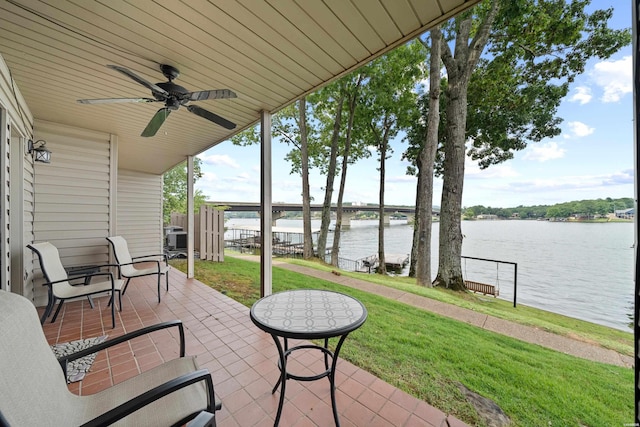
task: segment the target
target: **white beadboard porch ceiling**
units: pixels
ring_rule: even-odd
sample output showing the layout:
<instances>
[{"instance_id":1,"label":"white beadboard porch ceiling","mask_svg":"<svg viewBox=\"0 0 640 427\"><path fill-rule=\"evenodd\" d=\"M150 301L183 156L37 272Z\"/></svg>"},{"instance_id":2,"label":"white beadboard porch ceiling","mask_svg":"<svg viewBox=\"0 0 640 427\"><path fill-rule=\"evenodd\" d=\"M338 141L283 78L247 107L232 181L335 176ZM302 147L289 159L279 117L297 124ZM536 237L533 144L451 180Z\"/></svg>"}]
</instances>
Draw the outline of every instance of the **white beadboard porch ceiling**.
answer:
<instances>
[{"instance_id":1,"label":"white beadboard porch ceiling","mask_svg":"<svg viewBox=\"0 0 640 427\"><path fill-rule=\"evenodd\" d=\"M257 122L262 110L275 112L295 100L427 30L434 25L476 4L478 0L79 0L0 0L0 53L8 65L19 91L24 97L35 119L82 127L117 135L119 143L119 168L160 174L192 155L198 154ZM152 97L148 89L114 70L107 68L107 64L121 65L153 83L167 81L159 69L159 64L169 64L179 69L181 74L174 82L191 91L228 88L237 93L238 98L192 102L238 124L234 130L228 130L188 112L184 106L171 113L155 137L144 138L139 135L162 103L80 105L75 100L85 98L123 98Z\"/></svg>"}]
</instances>

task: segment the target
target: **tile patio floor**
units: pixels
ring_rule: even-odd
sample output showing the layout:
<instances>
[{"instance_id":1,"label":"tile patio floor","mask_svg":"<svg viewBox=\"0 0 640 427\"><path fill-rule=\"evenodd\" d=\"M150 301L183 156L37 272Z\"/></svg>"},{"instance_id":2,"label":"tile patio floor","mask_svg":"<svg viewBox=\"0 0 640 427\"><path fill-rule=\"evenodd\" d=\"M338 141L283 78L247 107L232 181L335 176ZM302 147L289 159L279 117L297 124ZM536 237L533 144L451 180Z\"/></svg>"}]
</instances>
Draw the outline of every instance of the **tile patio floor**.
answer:
<instances>
[{"instance_id":1,"label":"tile patio floor","mask_svg":"<svg viewBox=\"0 0 640 427\"><path fill-rule=\"evenodd\" d=\"M195 280L188 279L179 271L172 269L170 273L170 290L166 293L163 280L162 302L158 304L155 277L133 279L123 299L123 312L117 312L116 329L111 329L110 310L106 308L108 297L94 298L95 310L85 300L66 303L55 323L44 323L44 332L50 344L60 343L107 334L110 338L161 321L181 319L185 326L187 355L196 355L200 365L212 372L217 400L222 401L223 409L216 413L218 427L273 426L280 393L270 394L279 374L276 364L277 350L271 337L254 326L249 317L249 309L220 293ZM340 358L336 377L338 409L342 427L383 426L424 427L465 426L462 422L390 385ZM143 337L99 353L92 368L83 381L70 384L70 389L77 394L91 394L131 377L178 355L179 344L169 332L163 331L149 337ZM280 427L334 426L329 393L329 381L324 379L312 382L288 381ZM321 366L321 359L314 354L302 353L288 363L299 375ZM348 337L344 345L349 346Z\"/></svg>"}]
</instances>

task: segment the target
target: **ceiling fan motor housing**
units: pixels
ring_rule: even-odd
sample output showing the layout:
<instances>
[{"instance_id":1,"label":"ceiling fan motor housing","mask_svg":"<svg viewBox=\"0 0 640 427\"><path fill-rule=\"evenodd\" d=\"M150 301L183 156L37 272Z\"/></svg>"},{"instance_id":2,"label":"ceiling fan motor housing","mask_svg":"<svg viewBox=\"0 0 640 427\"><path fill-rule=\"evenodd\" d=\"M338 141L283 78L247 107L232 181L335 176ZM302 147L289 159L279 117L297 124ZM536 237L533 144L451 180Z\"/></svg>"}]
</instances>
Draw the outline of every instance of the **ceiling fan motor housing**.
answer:
<instances>
[{"instance_id":1,"label":"ceiling fan motor housing","mask_svg":"<svg viewBox=\"0 0 640 427\"><path fill-rule=\"evenodd\" d=\"M181 105L185 105L189 100L190 92L185 88L179 85L173 83L169 81L170 82L164 82L156 83L156 85L166 91L170 95L158 94L154 93L154 97L159 100L166 100L168 108L170 105L176 105L176 108Z\"/></svg>"},{"instance_id":2,"label":"ceiling fan motor housing","mask_svg":"<svg viewBox=\"0 0 640 427\"><path fill-rule=\"evenodd\" d=\"M177 78L180 74L179 70L176 68L170 65L166 64L161 64L160 67L161 71L166 78L170 81L171 81Z\"/></svg>"}]
</instances>

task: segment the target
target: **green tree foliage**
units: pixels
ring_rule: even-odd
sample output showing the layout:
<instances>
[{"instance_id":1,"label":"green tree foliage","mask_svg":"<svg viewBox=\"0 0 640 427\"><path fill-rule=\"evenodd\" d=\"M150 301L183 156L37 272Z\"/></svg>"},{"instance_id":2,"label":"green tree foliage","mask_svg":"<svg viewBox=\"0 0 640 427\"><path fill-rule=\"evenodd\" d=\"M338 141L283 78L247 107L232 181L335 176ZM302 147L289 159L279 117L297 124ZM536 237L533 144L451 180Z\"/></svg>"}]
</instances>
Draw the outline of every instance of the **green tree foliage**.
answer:
<instances>
[{"instance_id":1,"label":"green tree foliage","mask_svg":"<svg viewBox=\"0 0 640 427\"><path fill-rule=\"evenodd\" d=\"M272 121L271 132L274 139L279 143L283 143L290 146L291 150L286 154L285 158L291 165L291 174L302 174L301 156L300 152L301 146L301 139L299 122L300 118L299 103L296 102L282 109L272 116ZM242 146L255 145L260 144L260 137L259 126L254 126L235 136L231 140L234 145ZM319 149L317 131L313 122L307 122L307 127L306 132L308 156L311 161L317 159ZM310 163L310 167L319 166L318 162Z\"/></svg>"},{"instance_id":2,"label":"green tree foliage","mask_svg":"<svg viewBox=\"0 0 640 427\"><path fill-rule=\"evenodd\" d=\"M302 180L301 196L303 208L303 234L304 238L303 257L307 259L313 257L310 208L311 198L309 191L309 170L312 165L310 162L318 158L318 143L315 129L309 122L307 118L307 108L306 97L281 110L272 117L271 133L279 142L284 143L292 147L285 157L291 164L291 174L297 174L301 176ZM260 135L257 126L247 130L232 138L232 142L236 145L243 146L256 144L260 143Z\"/></svg>"},{"instance_id":3,"label":"green tree foliage","mask_svg":"<svg viewBox=\"0 0 640 427\"><path fill-rule=\"evenodd\" d=\"M470 207L472 208L465 208L463 211L463 219L473 219L476 215L474 208L475 207Z\"/></svg>"},{"instance_id":4,"label":"green tree foliage","mask_svg":"<svg viewBox=\"0 0 640 427\"><path fill-rule=\"evenodd\" d=\"M167 172L163 176L163 221L165 225L170 223L171 212L174 212L186 214L187 210L187 163L186 161L179 164ZM205 202L205 197L201 190L196 189L194 192L194 206L197 213L199 206ZM201 159L194 157L194 183L203 176L201 169Z\"/></svg>"},{"instance_id":5,"label":"green tree foliage","mask_svg":"<svg viewBox=\"0 0 640 427\"><path fill-rule=\"evenodd\" d=\"M347 118L342 147L342 152L340 180L337 202L336 213L336 221L334 227L334 237L331 252L331 265L338 266L339 253L342 223L344 194L346 189L346 182L348 167L349 164L353 163L353 158L361 158L364 151L358 149L363 145L357 143L353 144L353 139L356 114L361 93L361 86L366 77L363 73L352 73L348 82L344 87L345 92L346 114ZM352 148L355 148L355 154L352 156Z\"/></svg>"},{"instance_id":6,"label":"green tree foliage","mask_svg":"<svg viewBox=\"0 0 640 427\"><path fill-rule=\"evenodd\" d=\"M379 207L378 259L380 266L377 271L382 274L386 273L384 254L384 211L385 171L386 161L393 151L389 143L401 131L409 128L417 107L416 85L424 74L422 63L425 53L422 44L418 42L413 42L399 47L386 55L372 62L368 67L368 83L364 86L362 98L363 105L358 111L363 117L368 126L363 136L369 146L375 147L378 153L379 169Z\"/></svg>"},{"instance_id":7,"label":"green tree foliage","mask_svg":"<svg viewBox=\"0 0 640 427\"><path fill-rule=\"evenodd\" d=\"M443 60L447 70L446 108L440 123L446 123L443 170L444 174L441 220L438 284L453 289L463 289L460 262L462 235L460 226L465 154L478 161L482 168L511 159L514 151L522 150L527 144L558 135L561 120L557 115L557 108L575 77L584 71L587 60L594 57L606 59L631 41L630 30L612 30L606 26L613 10L597 10L590 14L585 11L591 0L560 1L556 0L486 0L471 11L460 15L444 27ZM486 48L486 53L482 58L478 57Z\"/></svg>"},{"instance_id":8,"label":"green tree foliage","mask_svg":"<svg viewBox=\"0 0 640 427\"><path fill-rule=\"evenodd\" d=\"M581 0L569 2L553 0L536 1L526 0L502 1L490 35L486 54L480 61L471 78L468 95L467 140L472 141L468 154L484 168L512 158L514 151L522 150L531 142L540 142L543 138L554 137L560 133L561 118L557 116L557 108L577 75L583 73L587 60L593 57L604 59L609 57L631 41L629 30L609 30L607 23L612 14L612 9L598 10L590 14L584 12L591 0Z\"/></svg>"},{"instance_id":9,"label":"green tree foliage","mask_svg":"<svg viewBox=\"0 0 640 427\"><path fill-rule=\"evenodd\" d=\"M622 210L635 207L633 198L621 198L615 199L609 198L601 199L593 199L567 202L549 205L522 206L507 208L497 208L487 207L480 205L471 206L464 209L464 215L465 219L470 219L480 214L492 214L504 219L516 217L523 219L546 219L559 218L563 219L575 216L590 217L597 216L605 216L612 213L616 210Z\"/></svg>"}]
</instances>

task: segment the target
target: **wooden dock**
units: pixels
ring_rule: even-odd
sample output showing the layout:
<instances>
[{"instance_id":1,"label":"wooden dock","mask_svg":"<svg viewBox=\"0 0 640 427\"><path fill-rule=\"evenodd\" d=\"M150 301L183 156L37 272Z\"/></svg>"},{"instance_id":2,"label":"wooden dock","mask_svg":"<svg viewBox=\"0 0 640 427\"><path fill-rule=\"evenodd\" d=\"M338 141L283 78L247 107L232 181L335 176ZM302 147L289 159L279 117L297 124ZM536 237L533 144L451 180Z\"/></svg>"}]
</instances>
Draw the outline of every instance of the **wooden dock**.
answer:
<instances>
[{"instance_id":1,"label":"wooden dock","mask_svg":"<svg viewBox=\"0 0 640 427\"><path fill-rule=\"evenodd\" d=\"M401 269L405 267L409 262L409 255L403 254L385 254L385 264L387 268L396 269Z\"/></svg>"},{"instance_id":2,"label":"wooden dock","mask_svg":"<svg viewBox=\"0 0 640 427\"><path fill-rule=\"evenodd\" d=\"M409 262L409 255L401 254L385 254L385 265L387 269L396 270L402 270ZM356 271L361 272L370 273L375 272L379 265L378 254L374 254L356 261Z\"/></svg>"}]
</instances>

